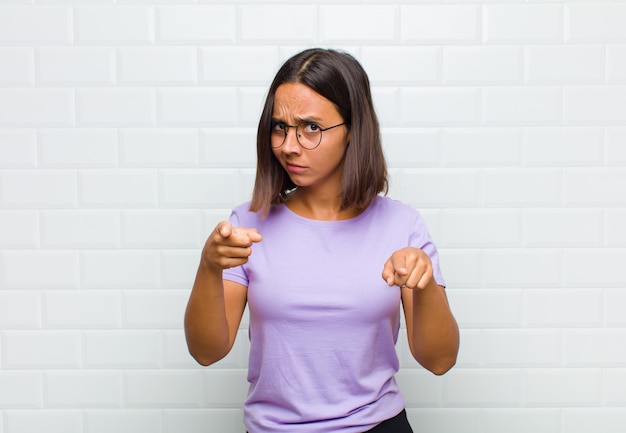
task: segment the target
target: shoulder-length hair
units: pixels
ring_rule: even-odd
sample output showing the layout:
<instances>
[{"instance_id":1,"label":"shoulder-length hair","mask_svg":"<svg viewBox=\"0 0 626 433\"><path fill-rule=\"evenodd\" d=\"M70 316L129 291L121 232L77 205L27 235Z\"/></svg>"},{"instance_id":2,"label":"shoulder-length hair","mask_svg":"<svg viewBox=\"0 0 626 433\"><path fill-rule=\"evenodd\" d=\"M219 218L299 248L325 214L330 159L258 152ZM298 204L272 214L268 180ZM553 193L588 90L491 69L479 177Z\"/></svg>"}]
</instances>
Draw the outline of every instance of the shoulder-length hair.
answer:
<instances>
[{"instance_id":1,"label":"shoulder-length hair","mask_svg":"<svg viewBox=\"0 0 626 433\"><path fill-rule=\"evenodd\" d=\"M315 48L303 51L288 59L279 70L270 87L260 119L257 132L257 169L250 210L255 212L260 211L264 218L269 213L271 206L283 203L286 199L286 192L296 187L273 154L270 141L275 92L280 85L286 83L302 83L333 103L350 130L350 141L345 152L341 188L341 210L352 209L364 210L380 192L388 193L387 167L382 148L379 123L372 100L368 76L358 61L349 54L335 50Z\"/></svg>"}]
</instances>

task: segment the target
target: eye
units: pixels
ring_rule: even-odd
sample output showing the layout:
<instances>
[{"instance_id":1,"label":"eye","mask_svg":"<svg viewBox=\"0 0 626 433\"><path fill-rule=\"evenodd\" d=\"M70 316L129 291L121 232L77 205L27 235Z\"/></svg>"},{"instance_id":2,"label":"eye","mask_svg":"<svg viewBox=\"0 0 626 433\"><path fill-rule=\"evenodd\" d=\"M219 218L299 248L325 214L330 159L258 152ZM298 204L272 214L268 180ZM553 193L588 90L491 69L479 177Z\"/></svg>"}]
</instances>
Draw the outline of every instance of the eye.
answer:
<instances>
[{"instance_id":1,"label":"eye","mask_svg":"<svg viewBox=\"0 0 626 433\"><path fill-rule=\"evenodd\" d=\"M306 125L305 123L304 131L307 133L316 133L320 131L320 126L314 123L307 123Z\"/></svg>"},{"instance_id":2,"label":"eye","mask_svg":"<svg viewBox=\"0 0 626 433\"><path fill-rule=\"evenodd\" d=\"M274 123L273 121L272 130L274 132L281 132L285 131L286 127L285 123L277 121L275 121Z\"/></svg>"}]
</instances>

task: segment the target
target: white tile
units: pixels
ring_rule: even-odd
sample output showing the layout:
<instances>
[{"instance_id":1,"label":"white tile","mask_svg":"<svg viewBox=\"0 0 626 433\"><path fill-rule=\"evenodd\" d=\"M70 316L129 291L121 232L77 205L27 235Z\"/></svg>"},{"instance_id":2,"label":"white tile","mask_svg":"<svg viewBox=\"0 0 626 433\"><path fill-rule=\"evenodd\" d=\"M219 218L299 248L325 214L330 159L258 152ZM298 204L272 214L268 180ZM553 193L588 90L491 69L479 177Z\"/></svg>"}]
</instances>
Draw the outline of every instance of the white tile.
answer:
<instances>
[{"instance_id":1,"label":"white tile","mask_svg":"<svg viewBox=\"0 0 626 433\"><path fill-rule=\"evenodd\" d=\"M59 89L39 88L35 89L21 88L0 89L0 126L72 126L74 121L74 96L71 89Z\"/></svg>"},{"instance_id":2,"label":"white tile","mask_svg":"<svg viewBox=\"0 0 626 433\"><path fill-rule=\"evenodd\" d=\"M402 5L400 12L400 24L401 40L406 43L475 43L480 41L480 35L481 7L477 5L463 5L450 4L446 5Z\"/></svg>"},{"instance_id":3,"label":"white tile","mask_svg":"<svg viewBox=\"0 0 626 433\"><path fill-rule=\"evenodd\" d=\"M39 244L39 218L36 211L7 210L5 211L0 211L0 244L5 248L36 248Z\"/></svg>"},{"instance_id":4,"label":"white tile","mask_svg":"<svg viewBox=\"0 0 626 433\"><path fill-rule=\"evenodd\" d=\"M566 7L566 38L567 42L602 42L617 41L622 42L626 36L626 28L622 25L626 19L626 5L617 2L613 3L602 3L589 2L578 4L571 4Z\"/></svg>"},{"instance_id":5,"label":"white tile","mask_svg":"<svg viewBox=\"0 0 626 433\"><path fill-rule=\"evenodd\" d=\"M4 288L27 289L39 288L44 289L70 289L78 287L78 257L75 252L69 251L21 250L14 251L3 251L0 255L0 287ZM34 268L38 272L33 272Z\"/></svg>"},{"instance_id":6,"label":"white tile","mask_svg":"<svg viewBox=\"0 0 626 433\"><path fill-rule=\"evenodd\" d=\"M48 371L44 373L45 389L45 399L48 407L57 408L85 408L96 407L103 408L120 407L122 403L122 396L123 382L122 373L118 371L101 371L69 370L67 371Z\"/></svg>"},{"instance_id":7,"label":"white tile","mask_svg":"<svg viewBox=\"0 0 626 433\"><path fill-rule=\"evenodd\" d=\"M159 123L165 125L187 126L191 125L204 127L211 126L231 126L235 123L237 114L237 96L235 88L221 87L212 87L210 88L161 88L158 92L159 97L158 118Z\"/></svg>"},{"instance_id":8,"label":"white tile","mask_svg":"<svg viewBox=\"0 0 626 433\"><path fill-rule=\"evenodd\" d=\"M74 14L76 39L79 44L104 44L151 43L154 39L153 16L152 7L137 5L124 5L120 6L106 5L94 5L75 8Z\"/></svg>"},{"instance_id":9,"label":"white tile","mask_svg":"<svg viewBox=\"0 0 626 433\"><path fill-rule=\"evenodd\" d=\"M170 129L166 128L152 129L147 128L135 129L121 129L119 133L120 149L119 163L125 167L198 167L199 153L199 134L197 130L190 128L176 128Z\"/></svg>"},{"instance_id":10,"label":"white tile","mask_svg":"<svg viewBox=\"0 0 626 433\"><path fill-rule=\"evenodd\" d=\"M35 291L11 290L3 290L0 294L0 329L6 330L19 329L41 329L42 317L41 298L39 293Z\"/></svg>"},{"instance_id":11,"label":"white tile","mask_svg":"<svg viewBox=\"0 0 626 433\"><path fill-rule=\"evenodd\" d=\"M560 343L561 335L559 331L533 330L521 330L485 330L483 334L484 341L483 345L484 351L484 365L490 368L505 367L511 368L516 367L520 368L541 367L559 367L561 359Z\"/></svg>"},{"instance_id":12,"label":"white tile","mask_svg":"<svg viewBox=\"0 0 626 433\"><path fill-rule=\"evenodd\" d=\"M437 129L431 128L385 128L381 131L384 154L388 165L392 168L397 168L404 167L408 168L421 167L436 167L440 165L441 155L442 151L440 141L441 135Z\"/></svg>"},{"instance_id":13,"label":"white tile","mask_svg":"<svg viewBox=\"0 0 626 433\"><path fill-rule=\"evenodd\" d=\"M272 4L260 5L246 4L239 7L239 20L238 24L240 37L244 43L254 43L265 42L276 43L281 41L291 44L297 43L304 44L310 44L316 41L319 23L318 9L315 5L299 4ZM280 23L280 25L267 25L267 23ZM306 19L297 19L297 17L306 17Z\"/></svg>"},{"instance_id":14,"label":"white tile","mask_svg":"<svg viewBox=\"0 0 626 433\"><path fill-rule=\"evenodd\" d=\"M44 6L32 7L26 6L10 5L0 7L0 43L31 44L35 43L52 44L69 44L71 40L71 32L72 8L68 6Z\"/></svg>"},{"instance_id":15,"label":"white tile","mask_svg":"<svg viewBox=\"0 0 626 433\"><path fill-rule=\"evenodd\" d=\"M416 433L437 432L454 432L461 431L465 433L483 433L480 426L480 409L473 408L469 409L462 409L446 407L442 408L409 408L407 410L407 418L414 429Z\"/></svg>"},{"instance_id":16,"label":"white tile","mask_svg":"<svg viewBox=\"0 0 626 433\"><path fill-rule=\"evenodd\" d=\"M481 419L482 433L497 433L505 430L510 433L523 433L528 431L532 431L536 433L560 433L561 418L559 409L545 408L507 408L497 409L486 408L481 411Z\"/></svg>"},{"instance_id":17,"label":"white tile","mask_svg":"<svg viewBox=\"0 0 626 433\"><path fill-rule=\"evenodd\" d=\"M614 369L605 369L603 372L603 389L604 401L610 405L618 405L623 406L626 402L626 395L623 390L626 389L626 369L622 368L616 368Z\"/></svg>"},{"instance_id":18,"label":"white tile","mask_svg":"<svg viewBox=\"0 0 626 433\"><path fill-rule=\"evenodd\" d=\"M201 229L202 225L202 216L199 211L194 210L186 211L175 210L171 211L163 210L151 211L122 211L122 244L124 248L201 248L203 244Z\"/></svg>"},{"instance_id":19,"label":"white tile","mask_svg":"<svg viewBox=\"0 0 626 433\"><path fill-rule=\"evenodd\" d=\"M85 411L84 420L88 433L106 433L115 431L121 433L146 433L161 432L162 426L160 411L153 409L97 409Z\"/></svg>"},{"instance_id":20,"label":"white tile","mask_svg":"<svg viewBox=\"0 0 626 433\"><path fill-rule=\"evenodd\" d=\"M209 128L200 130L200 164L202 167L221 168L232 168L245 167L252 168L256 167L256 129L248 128Z\"/></svg>"},{"instance_id":21,"label":"white tile","mask_svg":"<svg viewBox=\"0 0 626 433\"><path fill-rule=\"evenodd\" d=\"M484 269L485 287L495 288L518 287L522 288L537 287L560 287L562 280L561 255L560 251L553 249L491 249L484 252Z\"/></svg>"},{"instance_id":22,"label":"white tile","mask_svg":"<svg viewBox=\"0 0 626 433\"><path fill-rule=\"evenodd\" d=\"M37 159L36 144L36 132L31 129L2 129L0 132L0 168L30 168L35 167Z\"/></svg>"},{"instance_id":23,"label":"white tile","mask_svg":"<svg viewBox=\"0 0 626 433\"><path fill-rule=\"evenodd\" d=\"M206 84L223 84L246 85L255 84L268 88L280 62L278 47L270 46L237 45L235 46L204 46L199 48L200 82Z\"/></svg>"},{"instance_id":24,"label":"white tile","mask_svg":"<svg viewBox=\"0 0 626 433\"><path fill-rule=\"evenodd\" d=\"M521 218L521 213L516 210L446 210L442 213L443 237L441 246L447 248L455 248L470 247L474 248L503 247L521 247L522 243Z\"/></svg>"},{"instance_id":25,"label":"white tile","mask_svg":"<svg viewBox=\"0 0 626 433\"><path fill-rule=\"evenodd\" d=\"M85 369L156 369L160 367L161 342L160 332L154 331L136 331L121 330L117 331L87 331L82 334L82 361Z\"/></svg>"},{"instance_id":26,"label":"white tile","mask_svg":"<svg viewBox=\"0 0 626 433\"><path fill-rule=\"evenodd\" d=\"M120 232L119 213L115 211L82 211L45 211L41 213L41 245L45 248L114 248L120 246Z\"/></svg>"},{"instance_id":27,"label":"white tile","mask_svg":"<svg viewBox=\"0 0 626 433\"><path fill-rule=\"evenodd\" d=\"M603 165L604 132L602 128L595 127L533 127L523 129L523 151L525 164L533 166L551 166L555 167L570 166Z\"/></svg>"},{"instance_id":28,"label":"white tile","mask_svg":"<svg viewBox=\"0 0 626 433\"><path fill-rule=\"evenodd\" d=\"M396 374L396 379L405 399L407 406L411 407L415 406L420 407L437 407L441 405L443 397L443 384L444 378L436 376L425 370L420 368L407 368L400 371Z\"/></svg>"},{"instance_id":29,"label":"white tile","mask_svg":"<svg viewBox=\"0 0 626 433\"><path fill-rule=\"evenodd\" d=\"M47 208L65 208L74 207L76 203L76 174L70 171L38 170L7 170L0 174L0 207Z\"/></svg>"},{"instance_id":30,"label":"white tile","mask_svg":"<svg viewBox=\"0 0 626 433\"><path fill-rule=\"evenodd\" d=\"M38 132L38 155L40 167L57 168L113 167L117 166L118 154L117 133L114 129L80 128L73 129L65 128L57 128L53 129L43 129Z\"/></svg>"},{"instance_id":31,"label":"white tile","mask_svg":"<svg viewBox=\"0 0 626 433\"><path fill-rule=\"evenodd\" d=\"M523 50L519 47L481 46L450 46L443 49L443 76L445 84L513 84L522 82L523 70Z\"/></svg>"},{"instance_id":32,"label":"white tile","mask_svg":"<svg viewBox=\"0 0 626 433\"><path fill-rule=\"evenodd\" d=\"M564 252L564 279L568 287L623 287L623 282L626 281L626 268L620 264L626 260L626 248L609 248L603 249L582 248L578 249L569 249ZM589 272L590 269L594 271Z\"/></svg>"},{"instance_id":33,"label":"white tile","mask_svg":"<svg viewBox=\"0 0 626 433\"><path fill-rule=\"evenodd\" d=\"M533 406L549 406L557 404L563 406L593 406L599 404L601 400L601 369L589 369L585 370L571 369L559 371L538 369L540 370L527 370L524 375L524 391L526 404Z\"/></svg>"},{"instance_id":34,"label":"white tile","mask_svg":"<svg viewBox=\"0 0 626 433\"><path fill-rule=\"evenodd\" d=\"M159 407L163 408L182 407L201 407L204 402L203 398L204 390L201 371L127 371L125 375L125 389L126 403L131 407ZM219 386L220 392L227 394L226 388ZM216 389L212 385L209 389Z\"/></svg>"},{"instance_id":35,"label":"white tile","mask_svg":"<svg viewBox=\"0 0 626 433\"><path fill-rule=\"evenodd\" d=\"M524 321L526 326L537 328L573 328L596 327L601 326L604 314L603 307L603 295L601 290L588 290L567 288L569 289L529 290L524 294Z\"/></svg>"},{"instance_id":36,"label":"white tile","mask_svg":"<svg viewBox=\"0 0 626 433\"><path fill-rule=\"evenodd\" d=\"M46 328L57 329L104 329L119 328L121 323L121 304L119 292L109 290L107 291L47 291L43 296L43 322Z\"/></svg>"},{"instance_id":37,"label":"white tile","mask_svg":"<svg viewBox=\"0 0 626 433\"><path fill-rule=\"evenodd\" d=\"M626 209L607 209L605 212L604 228L605 236L605 245L615 247L626 247Z\"/></svg>"},{"instance_id":38,"label":"white tile","mask_svg":"<svg viewBox=\"0 0 626 433\"><path fill-rule=\"evenodd\" d=\"M507 290L457 289L448 288L447 294L456 319L462 329L472 328L507 328L520 327L522 323L522 291L513 289Z\"/></svg>"},{"instance_id":39,"label":"white tile","mask_svg":"<svg viewBox=\"0 0 626 433\"><path fill-rule=\"evenodd\" d=\"M478 89L472 88L428 87L421 88L405 88L400 91L400 107L402 115L402 121L404 125L438 126L443 125L460 125L475 124L479 119L480 114Z\"/></svg>"},{"instance_id":40,"label":"white tile","mask_svg":"<svg viewBox=\"0 0 626 433\"><path fill-rule=\"evenodd\" d=\"M514 406L519 404L521 391L521 373L515 369L492 369L488 370L476 369L452 370L450 375L446 377L444 388L444 404L451 407L482 405L489 405L494 407L503 406Z\"/></svg>"},{"instance_id":41,"label":"white tile","mask_svg":"<svg viewBox=\"0 0 626 433\"><path fill-rule=\"evenodd\" d=\"M4 47L0 49L0 86L29 86L33 85L35 72L34 67L34 57L32 48L23 47Z\"/></svg>"},{"instance_id":42,"label":"white tile","mask_svg":"<svg viewBox=\"0 0 626 433\"><path fill-rule=\"evenodd\" d=\"M398 178L397 198L419 208L438 207L443 206L466 207L477 206L481 199L479 172L473 170L463 169L454 170L448 169L403 169L401 174Z\"/></svg>"},{"instance_id":43,"label":"white tile","mask_svg":"<svg viewBox=\"0 0 626 433\"><path fill-rule=\"evenodd\" d=\"M603 228L603 214L601 210L591 209L529 209L524 212L523 226L525 245L532 247L567 247L602 246L604 237Z\"/></svg>"},{"instance_id":44,"label":"white tile","mask_svg":"<svg viewBox=\"0 0 626 433\"><path fill-rule=\"evenodd\" d=\"M240 408L220 408L218 409L203 409L199 410L187 409L167 409L163 411L163 433L179 433L181 430L189 433L205 433L209 427L221 432L231 432L235 433L244 431L243 420L243 410Z\"/></svg>"},{"instance_id":45,"label":"white tile","mask_svg":"<svg viewBox=\"0 0 626 433\"><path fill-rule=\"evenodd\" d=\"M239 191L240 186L239 173L234 169L211 169L209 170L162 170L159 175L160 193L160 203L166 207L191 208L218 207L233 207L243 201Z\"/></svg>"},{"instance_id":46,"label":"white tile","mask_svg":"<svg viewBox=\"0 0 626 433\"><path fill-rule=\"evenodd\" d=\"M159 260L158 253L153 251L133 250L86 251L81 254L81 283L83 287L105 289L134 289L157 288L159 284Z\"/></svg>"},{"instance_id":47,"label":"white tile","mask_svg":"<svg viewBox=\"0 0 626 433\"><path fill-rule=\"evenodd\" d=\"M7 429L15 433L30 433L44 431L50 433L81 433L83 426L82 415L80 411L75 409L61 410L39 409L41 410L19 410L7 412L5 417Z\"/></svg>"},{"instance_id":48,"label":"white tile","mask_svg":"<svg viewBox=\"0 0 626 433\"><path fill-rule=\"evenodd\" d=\"M13 331L3 333L3 346L5 353L3 364L4 369L17 369L21 370L38 369L75 369L81 367L81 337L79 332L39 331Z\"/></svg>"},{"instance_id":49,"label":"white tile","mask_svg":"<svg viewBox=\"0 0 626 433\"><path fill-rule=\"evenodd\" d=\"M448 128L443 131L442 157L445 166L463 167L504 166L519 166L521 161L521 143L522 131L517 128L496 128Z\"/></svg>"},{"instance_id":50,"label":"white tile","mask_svg":"<svg viewBox=\"0 0 626 433\"><path fill-rule=\"evenodd\" d=\"M551 207L560 203L562 176L558 169L518 169L514 168L508 169L495 168L485 170L482 179L482 192L485 204L490 207L513 207L528 206L539 207L546 206Z\"/></svg>"},{"instance_id":51,"label":"white tile","mask_svg":"<svg viewBox=\"0 0 626 433\"><path fill-rule=\"evenodd\" d=\"M586 433L596 428L601 425L604 433L621 433L624 425L626 425L626 409L622 408L609 408L604 407L600 408L580 408L564 409L562 416L562 428L569 433Z\"/></svg>"},{"instance_id":52,"label":"white tile","mask_svg":"<svg viewBox=\"0 0 626 433\"><path fill-rule=\"evenodd\" d=\"M563 334L563 348L564 366L569 367L585 367L589 368L612 367L623 367L623 361L626 355L626 347L616 342L622 341L626 334L623 328L613 329L603 329L598 329L565 330Z\"/></svg>"},{"instance_id":53,"label":"white tile","mask_svg":"<svg viewBox=\"0 0 626 433\"><path fill-rule=\"evenodd\" d=\"M397 24L398 8L394 5L324 5L319 7L320 39L326 42L337 42L356 41L360 44L367 41L372 41L376 43L395 41L397 36Z\"/></svg>"},{"instance_id":54,"label":"white tile","mask_svg":"<svg viewBox=\"0 0 626 433\"><path fill-rule=\"evenodd\" d=\"M607 46L606 50L607 78L608 83L614 84L618 83L622 84L626 83L626 45L617 45L613 46Z\"/></svg>"},{"instance_id":55,"label":"white tile","mask_svg":"<svg viewBox=\"0 0 626 433\"><path fill-rule=\"evenodd\" d=\"M237 26L237 11L235 6L223 4L211 5L206 4L202 5L177 5L157 6L156 11L156 27L157 41L161 43L217 43L222 42L231 43L235 42Z\"/></svg>"},{"instance_id":56,"label":"white tile","mask_svg":"<svg viewBox=\"0 0 626 433\"><path fill-rule=\"evenodd\" d=\"M78 89L77 94L77 121L82 126L98 126L102 125L111 126L146 126L155 124L156 108L156 92L151 89L129 88L121 88L109 89L96 88L92 89Z\"/></svg>"},{"instance_id":57,"label":"white tile","mask_svg":"<svg viewBox=\"0 0 626 433\"><path fill-rule=\"evenodd\" d=\"M200 248L195 248L191 250L177 250L163 251L161 254L161 286L166 289L181 288L188 289L192 287L195 276L200 260ZM205 242L204 234L198 238L199 245L203 246Z\"/></svg>"},{"instance_id":58,"label":"white tile","mask_svg":"<svg viewBox=\"0 0 626 433\"><path fill-rule=\"evenodd\" d=\"M122 170L84 170L79 173L79 203L85 207L154 207L157 203L157 173L150 170L136 170L124 169Z\"/></svg>"},{"instance_id":59,"label":"white tile","mask_svg":"<svg viewBox=\"0 0 626 433\"><path fill-rule=\"evenodd\" d=\"M109 86L115 84L115 52L113 48L86 47L43 47L36 50L37 67L36 75L38 84L51 86L60 85L96 85Z\"/></svg>"},{"instance_id":60,"label":"white tile","mask_svg":"<svg viewBox=\"0 0 626 433\"><path fill-rule=\"evenodd\" d=\"M563 5L558 4L542 5L534 4L530 5L518 4L501 4L484 6L484 40L489 43L518 43L522 42L541 43L563 42Z\"/></svg>"},{"instance_id":61,"label":"white tile","mask_svg":"<svg viewBox=\"0 0 626 433\"><path fill-rule=\"evenodd\" d=\"M155 47L127 47L119 48L117 52L117 64L119 83L123 85L139 85L143 86L153 84L185 84L190 85L196 83L198 74L197 59L197 49L191 46L187 47L169 47L157 46Z\"/></svg>"},{"instance_id":62,"label":"white tile","mask_svg":"<svg viewBox=\"0 0 626 433\"><path fill-rule=\"evenodd\" d=\"M184 312L188 299L188 292L180 290L161 290L157 291L151 290L127 291L123 295L124 309L123 327L127 328L136 329L181 329L183 325Z\"/></svg>"},{"instance_id":63,"label":"white tile","mask_svg":"<svg viewBox=\"0 0 626 433\"><path fill-rule=\"evenodd\" d=\"M525 81L530 84L555 84L560 85L578 83L600 84L604 82L605 74L604 60L605 56L603 47L595 45L555 46L540 46L529 46L525 50Z\"/></svg>"},{"instance_id":64,"label":"white tile","mask_svg":"<svg viewBox=\"0 0 626 433\"><path fill-rule=\"evenodd\" d=\"M564 88L563 93L563 116L564 120L567 125L611 125L617 124L621 126L626 120L626 110L623 109L623 102L626 97L626 86L574 86Z\"/></svg>"},{"instance_id":65,"label":"white tile","mask_svg":"<svg viewBox=\"0 0 626 433\"><path fill-rule=\"evenodd\" d=\"M518 124L529 125L538 125L555 124L560 122L562 107L562 90L558 87L487 87L482 89L481 97L481 118L484 123L490 125L514 125Z\"/></svg>"},{"instance_id":66,"label":"white tile","mask_svg":"<svg viewBox=\"0 0 626 433\"><path fill-rule=\"evenodd\" d=\"M577 168L565 169L563 173L563 188L562 199L565 204L569 206L593 206L623 207L626 203L626 168L606 168Z\"/></svg>"},{"instance_id":67,"label":"white tile","mask_svg":"<svg viewBox=\"0 0 626 433\"><path fill-rule=\"evenodd\" d=\"M0 404L4 410L9 409L30 409L41 408L43 403L43 390L42 373L39 371L30 371L26 370L18 371L6 371L0 371Z\"/></svg>"},{"instance_id":68,"label":"white tile","mask_svg":"<svg viewBox=\"0 0 626 433\"><path fill-rule=\"evenodd\" d=\"M368 75L370 81L374 86L380 84L390 84L397 85L403 83L408 85L425 84L436 84L441 82L441 48L399 45L384 46L374 45L366 45L361 48L360 62ZM391 69L389 65L395 65Z\"/></svg>"},{"instance_id":69,"label":"white tile","mask_svg":"<svg viewBox=\"0 0 626 433\"><path fill-rule=\"evenodd\" d=\"M626 141L626 127L616 127L614 128L606 128L606 157L607 165L626 165L626 146L623 145Z\"/></svg>"}]
</instances>

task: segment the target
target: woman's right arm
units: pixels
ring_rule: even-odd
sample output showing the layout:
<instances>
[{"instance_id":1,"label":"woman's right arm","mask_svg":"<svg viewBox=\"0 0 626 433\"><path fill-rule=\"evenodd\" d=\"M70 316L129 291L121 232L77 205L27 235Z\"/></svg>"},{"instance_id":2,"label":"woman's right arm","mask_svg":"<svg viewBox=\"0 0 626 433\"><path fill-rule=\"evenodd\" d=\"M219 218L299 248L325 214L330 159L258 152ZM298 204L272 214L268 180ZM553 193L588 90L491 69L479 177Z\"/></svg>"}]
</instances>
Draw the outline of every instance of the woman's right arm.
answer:
<instances>
[{"instance_id":1,"label":"woman's right arm","mask_svg":"<svg viewBox=\"0 0 626 433\"><path fill-rule=\"evenodd\" d=\"M209 365L220 360L227 355L233 346L246 304L247 296L247 286L222 279L222 270L246 263L252 251L252 244L261 240L261 236L255 229L235 228L228 222L221 222L208 238L203 249L199 266L186 310L184 324L186 338L189 351L196 361L202 365Z\"/></svg>"}]
</instances>

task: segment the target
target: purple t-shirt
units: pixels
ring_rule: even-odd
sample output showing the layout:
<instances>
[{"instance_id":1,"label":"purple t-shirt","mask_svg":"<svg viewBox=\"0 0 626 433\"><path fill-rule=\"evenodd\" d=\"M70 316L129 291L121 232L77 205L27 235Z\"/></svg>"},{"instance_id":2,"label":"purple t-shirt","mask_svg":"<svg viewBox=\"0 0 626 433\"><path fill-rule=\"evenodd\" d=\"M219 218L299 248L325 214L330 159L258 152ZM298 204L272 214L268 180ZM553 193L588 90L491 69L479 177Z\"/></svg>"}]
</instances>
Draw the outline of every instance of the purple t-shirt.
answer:
<instances>
[{"instance_id":1,"label":"purple t-shirt","mask_svg":"<svg viewBox=\"0 0 626 433\"><path fill-rule=\"evenodd\" d=\"M395 348L400 324L400 290L397 286L389 287L381 276L384 263L398 249L408 246L422 248L431 257L436 281L445 286L439 267L438 255L424 221L416 210L395 200L378 196L363 213L353 219L338 221L317 221L298 216L283 205L273 207L267 218L262 221L258 213L248 212L248 202L234 209L230 219L234 225L258 229L264 239L253 246L253 252L245 265L224 271L223 278L246 285L250 318L249 336L251 343L248 376L250 387L244 407L244 423L249 433L362 432L399 413L405 404L394 376L400 366Z\"/></svg>"}]
</instances>

